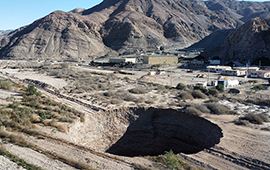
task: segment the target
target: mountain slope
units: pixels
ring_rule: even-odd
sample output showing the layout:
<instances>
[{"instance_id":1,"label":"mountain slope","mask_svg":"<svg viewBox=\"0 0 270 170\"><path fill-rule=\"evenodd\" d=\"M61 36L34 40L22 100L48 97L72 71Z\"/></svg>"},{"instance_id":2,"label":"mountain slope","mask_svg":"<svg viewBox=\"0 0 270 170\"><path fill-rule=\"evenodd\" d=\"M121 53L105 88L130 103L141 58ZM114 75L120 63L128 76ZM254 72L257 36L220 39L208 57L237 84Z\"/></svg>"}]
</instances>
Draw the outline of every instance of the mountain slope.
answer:
<instances>
[{"instance_id":1,"label":"mountain slope","mask_svg":"<svg viewBox=\"0 0 270 170\"><path fill-rule=\"evenodd\" d=\"M29 58L93 58L109 54L112 55L128 52L133 53L140 51L153 51L157 50L162 46L166 49L184 48L197 42L214 31L225 29L234 29L238 27L243 23L240 19L249 15L253 14L252 11L258 12L264 7L267 11L267 3L243 3L232 0L228 1L222 0L211 0L207 1L191 0L104 0L101 4L89 9L76 9L69 12L56 11L44 17L25 27L18 29L8 36L0 38L0 57ZM240 12L245 9L252 9L251 12Z\"/></svg>"},{"instance_id":2,"label":"mountain slope","mask_svg":"<svg viewBox=\"0 0 270 170\"><path fill-rule=\"evenodd\" d=\"M57 11L52 13L47 16L36 21L30 25L18 30L7 38L5 38L5 43L3 42L1 43L2 47L0 50L0 54L5 57L24 58L81 58L98 56L103 55L110 51L103 43L101 38L96 30L95 24L91 23L91 21L80 17L72 13L68 13L60 11Z\"/></svg>"},{"instance_id":3,"label":"mountain slope","mask_svg":"<svg viewBox=\"0 0 270 170\"><path fill-rule=\"evenodd\" d=\"M245 23L245 24L236 30L232 32L227 36L223 45L203 54L205 56L209 57L220 56L225 64L228 61L235 60L239 60L247 62L249 61L251 62L255 60L260 57L265 57L269 58L270 54L270 28L265 21L259 18L254 18Z\"/></svg>"}]
</instances>

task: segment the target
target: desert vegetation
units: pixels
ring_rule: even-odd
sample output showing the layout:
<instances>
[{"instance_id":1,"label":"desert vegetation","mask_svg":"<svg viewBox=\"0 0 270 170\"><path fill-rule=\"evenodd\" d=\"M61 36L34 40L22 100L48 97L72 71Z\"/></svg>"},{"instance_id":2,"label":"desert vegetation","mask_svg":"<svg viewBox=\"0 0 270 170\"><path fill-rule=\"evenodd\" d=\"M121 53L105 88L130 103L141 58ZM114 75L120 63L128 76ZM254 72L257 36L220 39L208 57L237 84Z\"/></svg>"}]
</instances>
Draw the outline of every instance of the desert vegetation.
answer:
<instances>
[{"instance_id":1,"label":"desert vegetation","mask_svg":"<svg viewBox=\"0 0 270 170\"><path fill-rule=\"evenodd\" d=\"M29 84L27 88L17 84L13 83L10 80L9 84L22 94L21 100L13 100L7 105L0 108L0 126L3 126L9 128L20 130L26 127L32 127L36 124L42 124L47 126L51 126L56 128L62 132L66 132L68 129L68 124L72 123L79 118L82 122L84 119L84 113L79 112L74 109L62 104L56 102L45 97L36 89L34 84Z\"/></svg>"}]
</instances>

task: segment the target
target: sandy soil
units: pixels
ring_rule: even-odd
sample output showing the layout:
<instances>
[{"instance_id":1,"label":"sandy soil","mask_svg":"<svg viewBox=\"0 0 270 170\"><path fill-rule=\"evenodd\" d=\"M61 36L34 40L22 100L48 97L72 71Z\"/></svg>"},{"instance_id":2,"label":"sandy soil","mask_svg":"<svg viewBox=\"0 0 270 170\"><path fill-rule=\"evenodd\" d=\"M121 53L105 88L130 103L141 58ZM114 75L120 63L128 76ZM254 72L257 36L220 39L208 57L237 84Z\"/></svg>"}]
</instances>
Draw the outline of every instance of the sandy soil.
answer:
<instances>
[{"instance_id":1,"label":"sandy soil","mask_svg":"<svg viewBox=\"0 0 270 170\"><path fill-rule=\"evenodd\" d=\"M207 149L196 154L189 155L181 154L183 159L185 159L199 166L205 167L205 169L264 169L270 169L270 132L260 130L261 126L237 126L232 122L239 116L225 115L204 115L205 118L220 126L222 128L224 137L222 137L220 143L211 149ZM37 145L43 149L51 152L55 152L62 155L76 160L80 160L96 169L134 169L131 165L125 162L145 164L147 166L151 166L151 162L143 157L131 158L119 157L122 161L118 161L105 156L100 156L95 153L86 151L60 142L53 141L46 139L40 139L29 137L32 143ZM52 160L47 157L30 149L20 147L13 145L7 145L7 147L11 152L32 163L38 165L44 165L45 169L51 169L45 167L52 163L52 167L58 169L73 168L69 166ZM86 124L76 123L70 129L70 133L51 133L51 129L45 129L43 126L45 132L49 133L53 136L68 140L77 144L85 145L84 140L81 138L75 139L74 137L80 133L91 133L84 127L92 127L93 125L88 125L86 120ZM60 79L56 79L46 75L42 75L31 72L17 72L11 71L10 75L16 76L20 79L28 78L45 82L59 89L67 85L65 81ZM92 109L71 101L64 99L43 91L43 94L57 101L62 102L83 112L88 114L87 120L89 116L95 113ZM0 163L3 162L3 168L5 164L7 168L14 166L5 158L0 157ZM0 91L0 98L3 99L13 94ZM170 79L167 77L163 79L152 79L156 82L167 83ZM251 109L244 106L236 106L245 111L246 112ZM185 77L189 82L196 81L190 77ZM262 108L260 112L266 112L270 110ZM183 81L181 76L180 79L176 77L177 80ZM174 84L177 84L176 80L172 80ZM254 107L256 112L258 111L256 107ZM90 69L81 69L85 71ZM138 78L138 75L132 78ZM153 95L152 93L147 95Z\"/></svg>"},{"instance_id":2,"label":"sandy soil","mask_svg":"<svg viewBox=\"0 0 270 170\"><path fill-rule=\"evenodd\" d=\"M5 146L9 152L13 154L18 156L21 160L22 159L31 164L34 165L41 167L44 169L59 170L74 170L77 168L72 167L61 162L60 161L49 158L46 156L31 149L10 144L6 144Z\"/></svg>"},{"instance_id":3,"label":"sandy soil","mask_svg":"<svg viewBox=\"0 0 270 170\"><path fill-rule=\"evenodd\" d=\"M238 126L233 123L233 120L237 118L237 116L227 115L205 115L205 118L217 124L222 128L224 136L219 144L209 150L205 150L200 152L196 154L188 155L184 155L193 159L206 164L215 169L250 169L251 164L257 162L265 168L269 170L270 160L270 132L260 130L256 126L248 127L242 126Z\"/></svg>"},{"instance_id":4,"label":"sandy soil","mask_svg":"<svg viewBox=\"0 0 270 170\"><path fill-rule=\"evenodd\" d=\"M19 166L15 163L11 161L7 158L3 156L0 156L0 163L1 167L0 165L0 170L25 170L25 169Z\"/></svg>"}]
</instances>

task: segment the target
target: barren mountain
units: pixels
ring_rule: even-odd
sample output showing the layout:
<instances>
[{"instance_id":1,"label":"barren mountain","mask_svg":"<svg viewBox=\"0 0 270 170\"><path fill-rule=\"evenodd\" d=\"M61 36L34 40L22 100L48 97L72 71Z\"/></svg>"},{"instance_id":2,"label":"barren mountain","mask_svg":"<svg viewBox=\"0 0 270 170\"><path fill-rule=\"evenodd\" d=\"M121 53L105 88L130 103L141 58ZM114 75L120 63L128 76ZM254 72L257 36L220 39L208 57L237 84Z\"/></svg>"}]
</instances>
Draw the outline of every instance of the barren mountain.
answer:
<instances>
[{"instance_id":1,"label":"barren mountain","mask_svg":"<svg viewBox=\"0 0 270 170\"><path fill-rule=\"evenodd\" d=\"M257 12L268 11L268 3L256 3L254 2L244 3L232 0L228 1L222 0L211 0L207 1L191 0L109 0L105 0L97 6L86 10L82 9L76 9L69 12L56 11L42 18L23 28L19 29L7 37L0 39L0 57L29 58L93 58L109 54L113 54L129 52L134 53L140 51L158 50L162 46L167 49L172 48L184 48L197 42L214 31L225 29L231 29L236 28L243 24L241 19ZM252 8L251 12L247 11ZM267 15L265 13L260 15Z\"/></svg>"},{"instance_id":2,"label":"barren mountain","mask_svg":"<svg viewBox=\"0 0 270 170\"><path fill-rule=\"evenodd\" d=\"M270 54L269 50L270 48L270 28L265 21L259 18L254 18L245 23L245 24L236 30L232 32L227 36L223 45L214 49L208 52L203 55L209 57L219 56L223 58L223 62L225 63L231 60L239 60L249 62L256 61L259 57L265 58L263 57L269 58Z\"/></svg>"}]
</instances>

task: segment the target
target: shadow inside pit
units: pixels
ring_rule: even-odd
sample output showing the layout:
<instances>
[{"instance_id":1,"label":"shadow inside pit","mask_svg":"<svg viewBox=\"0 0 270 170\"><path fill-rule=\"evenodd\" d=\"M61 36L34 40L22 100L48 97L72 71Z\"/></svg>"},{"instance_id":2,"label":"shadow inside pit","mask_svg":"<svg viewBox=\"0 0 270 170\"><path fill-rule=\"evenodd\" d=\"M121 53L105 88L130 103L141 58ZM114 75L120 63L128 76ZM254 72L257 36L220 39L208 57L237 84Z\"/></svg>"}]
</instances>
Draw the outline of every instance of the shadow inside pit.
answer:
<instances>
[{"instance_id":1,"label":"shadow inside pit","mask_svg":"<svg viewBox=\"0 0 270 170\"><path fill-rule=\"evenodd\" d=\"M190 154L199 152L206 148L209 148L220 142L220 140L223 136L222 131L220 127L203 118L191 115L178 111L171 109L162 109L150 108L146 110L144 109L138 109L134 111L139 117L138 119L131 123L124 135L114 144L106 151L115 155L128 156L144 156L149 155L154 156L162 154L166 151L172 150L176 153L183 153Z\"/></svg>"}]
</instances>

